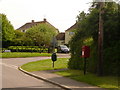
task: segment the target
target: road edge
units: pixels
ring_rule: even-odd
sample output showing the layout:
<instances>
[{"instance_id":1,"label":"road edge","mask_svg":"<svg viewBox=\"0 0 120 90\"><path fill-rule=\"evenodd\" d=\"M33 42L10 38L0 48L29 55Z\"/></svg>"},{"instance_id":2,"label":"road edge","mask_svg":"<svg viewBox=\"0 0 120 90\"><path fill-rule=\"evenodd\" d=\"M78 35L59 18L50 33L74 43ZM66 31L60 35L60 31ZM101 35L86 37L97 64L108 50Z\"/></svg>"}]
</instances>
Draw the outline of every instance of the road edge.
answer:
<instances>
[{"instance_id":1,"label":"road edge","mask_svg":"<svg viewBox=\"0 0 120 90\"><path fill-rule=\"evenodd\" d=\"M62 88L66 90L73 90L68 87L69 86L62 85L59 83L55 82L51 80L48 80L48 79L41 76L39 76L30 72L26 71L20 67L17 68L24 73L28 74L29 75L38 79L40 79L46 82L48 82Z\"/></svg>"}]
</instances>

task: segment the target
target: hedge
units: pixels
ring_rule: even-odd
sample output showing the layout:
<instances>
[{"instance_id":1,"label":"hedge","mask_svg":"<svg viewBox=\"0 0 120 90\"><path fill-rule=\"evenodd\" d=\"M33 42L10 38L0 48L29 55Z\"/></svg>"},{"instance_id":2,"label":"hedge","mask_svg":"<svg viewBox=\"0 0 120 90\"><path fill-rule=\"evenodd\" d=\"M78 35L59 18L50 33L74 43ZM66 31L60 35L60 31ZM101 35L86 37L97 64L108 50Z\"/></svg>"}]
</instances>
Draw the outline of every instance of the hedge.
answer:
<instances>
[{"instance_id":1,"label":"hedge","mask_svg":"<svg viewBox=\"0 0 120 90\"><path fill-rule=\"evenodd\" d=\"M9 46L8 49L12 51L10 52L41 52L39 53L44 52L44 53L48 52L48 48L46 47L40 46L42 47L36 46Z\"/></svg>"}]
</instances>

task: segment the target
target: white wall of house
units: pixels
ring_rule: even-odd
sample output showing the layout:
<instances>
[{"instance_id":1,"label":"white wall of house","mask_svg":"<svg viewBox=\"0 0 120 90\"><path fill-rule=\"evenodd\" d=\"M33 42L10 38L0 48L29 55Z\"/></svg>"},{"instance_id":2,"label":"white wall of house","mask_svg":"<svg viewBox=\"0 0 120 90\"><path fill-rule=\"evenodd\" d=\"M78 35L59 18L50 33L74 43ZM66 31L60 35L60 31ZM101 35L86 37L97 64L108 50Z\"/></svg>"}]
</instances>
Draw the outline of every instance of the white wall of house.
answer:
<instances>
[{"instance_id":1,"label":"white wall of house","mask_svg":"<svg viewBox=\"0 0 120 90\"><path fill-rule=\"evenodd\" d=\"M64 45L65 44L65 40L57 40L58 47L60 45Z\"/></svg>"},{"instance_id":2,"label":"white wall of house","mask_svg":"<svg viewBox=\"0 0 120 90\"><path fill-rule=\"evenodd\" d=\"M65 31L65 44L68 44L71 39L75 33L74 30L67 30L69 31Z\"/></svg>"}]
</instances>

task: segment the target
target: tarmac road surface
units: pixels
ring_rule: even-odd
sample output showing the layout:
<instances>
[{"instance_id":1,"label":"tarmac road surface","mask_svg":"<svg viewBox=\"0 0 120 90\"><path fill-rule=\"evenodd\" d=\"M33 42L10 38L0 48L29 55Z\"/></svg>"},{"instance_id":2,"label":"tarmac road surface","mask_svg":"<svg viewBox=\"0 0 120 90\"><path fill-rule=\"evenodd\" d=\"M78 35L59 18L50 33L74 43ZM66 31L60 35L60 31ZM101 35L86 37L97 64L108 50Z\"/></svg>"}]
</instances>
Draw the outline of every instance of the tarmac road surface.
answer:
<instances>
[{"instance_id":1,"label":"tarmac road surface","mask_svg":"<svg viewBox=\"0 0 120 90\"><path fill-rule=\"evenodd\" d=\"M29 58L3 58L1 63L0 61L0 68L2 65L2 74L0 76L2 76L2 88L14 88L16 90L18 88L24 88L24 90L26 90L28 88L40 88L38 89L47 88L45 89L50 88L53 90L56 89L54 90L58 89L56 90L61 90L61 88L50 83L40 80L39 80L24 73L18 70L18 66L20 66L28 62L37 61L37 60L50 59L50 57L31 57ZM69 57L69 56L67 53L66 55L60 54L59 57Z\"/></svg>"}]
</instances>

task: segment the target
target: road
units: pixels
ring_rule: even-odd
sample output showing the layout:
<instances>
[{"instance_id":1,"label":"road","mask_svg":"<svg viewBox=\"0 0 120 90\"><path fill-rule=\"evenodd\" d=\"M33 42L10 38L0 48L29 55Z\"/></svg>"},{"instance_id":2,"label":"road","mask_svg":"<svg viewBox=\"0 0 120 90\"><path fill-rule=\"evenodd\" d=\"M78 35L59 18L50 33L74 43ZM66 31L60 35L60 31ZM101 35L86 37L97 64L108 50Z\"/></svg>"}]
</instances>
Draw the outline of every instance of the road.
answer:
<instances>
[{"instance_id":1,"label":"road","mask_svg":"<svg viewBox=\"0 0 120 90\"><path fill-rule=\"evenodd\" d=\"M25 74L22 72L18 70L18 67L28 62L36 61L39 60L48 59L51 57L32 57L28 58L6 58L2 59L2 63L0 63L0 66L2 66L2 88L15 88L13 89L17 88L15 89L20 88L25 88L23 89L28 88L40 88L38 89L43 88L49 88L61 90L61 88L59 87L44 81L36 79L36 78L30 76ZM66 57L68 56L61 54L63 55L59 54L61 55L58 55L58 57Z\"/></svg>"}]
</instances>

